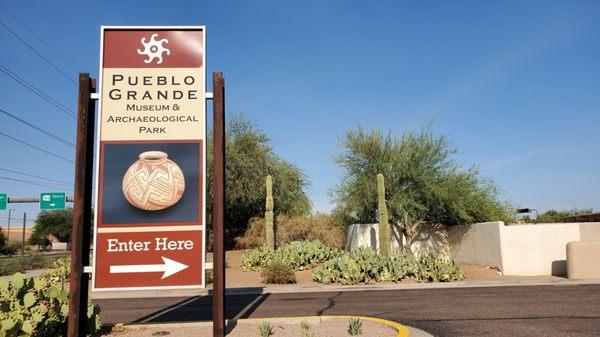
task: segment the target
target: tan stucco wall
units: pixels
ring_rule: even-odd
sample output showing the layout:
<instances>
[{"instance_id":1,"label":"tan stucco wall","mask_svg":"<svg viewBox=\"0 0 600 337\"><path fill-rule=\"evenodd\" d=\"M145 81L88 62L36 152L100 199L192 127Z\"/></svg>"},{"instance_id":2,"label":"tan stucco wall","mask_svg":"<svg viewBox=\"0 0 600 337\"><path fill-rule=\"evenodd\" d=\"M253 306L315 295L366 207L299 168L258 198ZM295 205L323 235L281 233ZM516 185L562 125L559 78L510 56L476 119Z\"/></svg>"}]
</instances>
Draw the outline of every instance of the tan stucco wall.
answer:
<instances>
[{"instance_id":1,"label":"tan stucco wall","mask_svg":"<svg viewBox=\"0 0 600 337\"><path fill-rule=\"evenodd\" d=\"M600 242L600 222L592 222L588 223L579 223L581 241L595 241Z\"/></svg>"},{"instance_id":2,"label":"tan stucco wall","mask_svg":"<svg viewBox=\"0 0 600 337\"><path fill-rule=\"evenodd\" d=\"M501 244L500 237L500 231L505 223L498 221L496 222L478 223L478 224L450 227L448 235L448 240L450 247L450 255L454 262L476 264L486 266L493 266L501 269L503 265Z\"/></svg>"},{"instance_id":3,"label":"tan stucco wall","mask_svg":"<svg viewBox=\"0 0 600 337\"><path fill-rule=\"evenodd\" d=\"M545 275L567 275L566 250L567 243L573 241L600 241L600 223L528 224L511 225L506 226L503 222L499 221L452 227L447 230L441 227L423 226L410 245L414 252L435 251L440 255L460 263L466 263L497 267L506 275L520 275L524 276ZM361 246L378 248L377 238L378 224L352 225L348 236L348 250ZM396 234L392 246L397 249L402 246L403 237Z\"/></svg>"},{"instance_id":4,"label":"tan stucco wall","mask_svg":"<svg viewBox=\"0 0 600 337\"><path fill-rule=\"evenodd\" d=\"M528 225L514 225L501 227L500 238L502 249L503 273L509 275L522 275L526 276L541 275L566 275L566 244L571 241L580 241L580 233L578 224L530 224Z\"/></svg>"},{"instance_id":5,"label":"tan stucco wall","mask_svg":"<svg viewBox=\"0 0 600 337\"><path fill-rule=\"evenodd\" d=\"M568 278L571 279L581 279L600 278L600 241L585 241L581 242L569 242L566 247Z\"/></svg>"}]
</instances>

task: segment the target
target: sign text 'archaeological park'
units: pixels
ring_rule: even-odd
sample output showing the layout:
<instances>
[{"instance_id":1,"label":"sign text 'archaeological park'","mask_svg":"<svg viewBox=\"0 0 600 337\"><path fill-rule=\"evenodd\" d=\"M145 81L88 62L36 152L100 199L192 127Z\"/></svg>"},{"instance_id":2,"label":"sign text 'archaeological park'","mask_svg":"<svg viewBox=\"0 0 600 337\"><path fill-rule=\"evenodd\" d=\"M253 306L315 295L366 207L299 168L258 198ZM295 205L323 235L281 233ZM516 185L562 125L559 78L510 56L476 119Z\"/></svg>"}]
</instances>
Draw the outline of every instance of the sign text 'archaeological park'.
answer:
<instances>
[{"instance_id":1,"label":"sign text 'archaeological park'","mask_svg":"<svg viewBox=\"0 0 600 337\"><path fill-rule=\"evenodd\" d=\"M93 290L162 288L188 288L204 286L206 125L205 120L205 28L201 27L107 27L102 28L98 151L95 225Z\"/></svg>"}]
</instances>

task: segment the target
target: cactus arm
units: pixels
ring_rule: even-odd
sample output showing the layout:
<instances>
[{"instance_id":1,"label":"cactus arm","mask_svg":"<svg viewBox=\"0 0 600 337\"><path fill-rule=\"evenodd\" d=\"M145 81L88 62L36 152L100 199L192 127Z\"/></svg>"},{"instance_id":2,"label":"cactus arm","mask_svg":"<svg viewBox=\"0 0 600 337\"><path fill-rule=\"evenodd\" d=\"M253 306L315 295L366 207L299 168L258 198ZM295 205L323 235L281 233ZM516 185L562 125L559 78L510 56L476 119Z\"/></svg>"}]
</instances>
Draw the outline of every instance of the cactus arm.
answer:
<instances>
[{"instance_id":1,"label":"cactus arm","mask_svg":"<svg viewBox=\"0 0 600 337\"><path fill-rule=\"evenodd\" d=\"M377 178L378 204L379 226L379 241L379 249L380 255L385 256L389 256L391 252L390 229L388 219L388 215L386 202L385 197L385 191L384 176L378 173Z\"/></svg>"},{"instance_id":2,"label":"cactus arm","mask_svg":"<svg viewBox=\"0 0 600 337\"><path fill-rule=\"evenodd\" d=\"M265 221L266 239L266 243L269 248L275 249L275 244L274 221L274 213L273 211L274 207L274 203L272 193L272 178L269 174L266 179L266 204Z\"/></svg>"}]
</instances>

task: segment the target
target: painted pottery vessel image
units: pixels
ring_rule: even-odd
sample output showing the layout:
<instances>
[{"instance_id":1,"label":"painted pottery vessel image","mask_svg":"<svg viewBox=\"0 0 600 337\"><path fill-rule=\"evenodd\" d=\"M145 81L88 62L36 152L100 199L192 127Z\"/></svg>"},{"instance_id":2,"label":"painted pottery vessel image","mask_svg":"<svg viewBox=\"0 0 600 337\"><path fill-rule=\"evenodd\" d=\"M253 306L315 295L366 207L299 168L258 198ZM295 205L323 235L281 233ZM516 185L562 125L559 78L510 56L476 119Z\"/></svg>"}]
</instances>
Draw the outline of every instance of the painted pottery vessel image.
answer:
<instances>
[{"instance_id":1,"label":"painted pottery vessel image","mask_svg":"<svg viewBox=\"0 0 600 337\"><path fill-rule=\"evenodd\" d=\"M148 151L140 154L139 159L130 166L123 179L122 188L125 198L134 206L140 209L151 211L161 210L172 206L180 200L185 190L185 181L184 176L179 166L168 158L168 154L160 151Z\"/></svg>"}]
</instances>

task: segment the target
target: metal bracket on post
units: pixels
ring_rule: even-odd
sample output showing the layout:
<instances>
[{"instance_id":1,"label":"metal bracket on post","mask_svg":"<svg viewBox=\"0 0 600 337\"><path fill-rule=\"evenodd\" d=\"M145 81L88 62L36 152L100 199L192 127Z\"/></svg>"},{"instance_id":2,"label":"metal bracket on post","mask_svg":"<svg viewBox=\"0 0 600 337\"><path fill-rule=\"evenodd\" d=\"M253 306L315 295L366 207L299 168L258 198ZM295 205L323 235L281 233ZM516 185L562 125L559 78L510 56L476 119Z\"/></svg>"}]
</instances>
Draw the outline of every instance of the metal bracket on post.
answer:
<instances>
[{"instance_id":1,"label":"metal bracket on post","mask_svg":"<svg viewBox=\"0 0 600 337\"><path fill-rule=\"evenodd\" d=\"M90 274L93 272L93 267L91 266L84 266L83 269L83 273Z\"/></svg>"},{"instance_id":2,"label":"metal bracket on post","mask_svg":"<svg viewBox=\"0 0 600 337\"><path fill-rule=\"evenodd\" d=\"M94 100L98 100L99 98L99 93L90 93L90 99Z\"/></svg>"},{"instance_id":3,"label":"metal bracket on post","mask_svg":"<svg viewBox=\"0 0 600 337\"><path fill-rule=\"evenodd\" d=\"M213 92L206 92L205 95L206 99L211 99L212 101L213 97Z\"/></svg>"}]
</instances>

